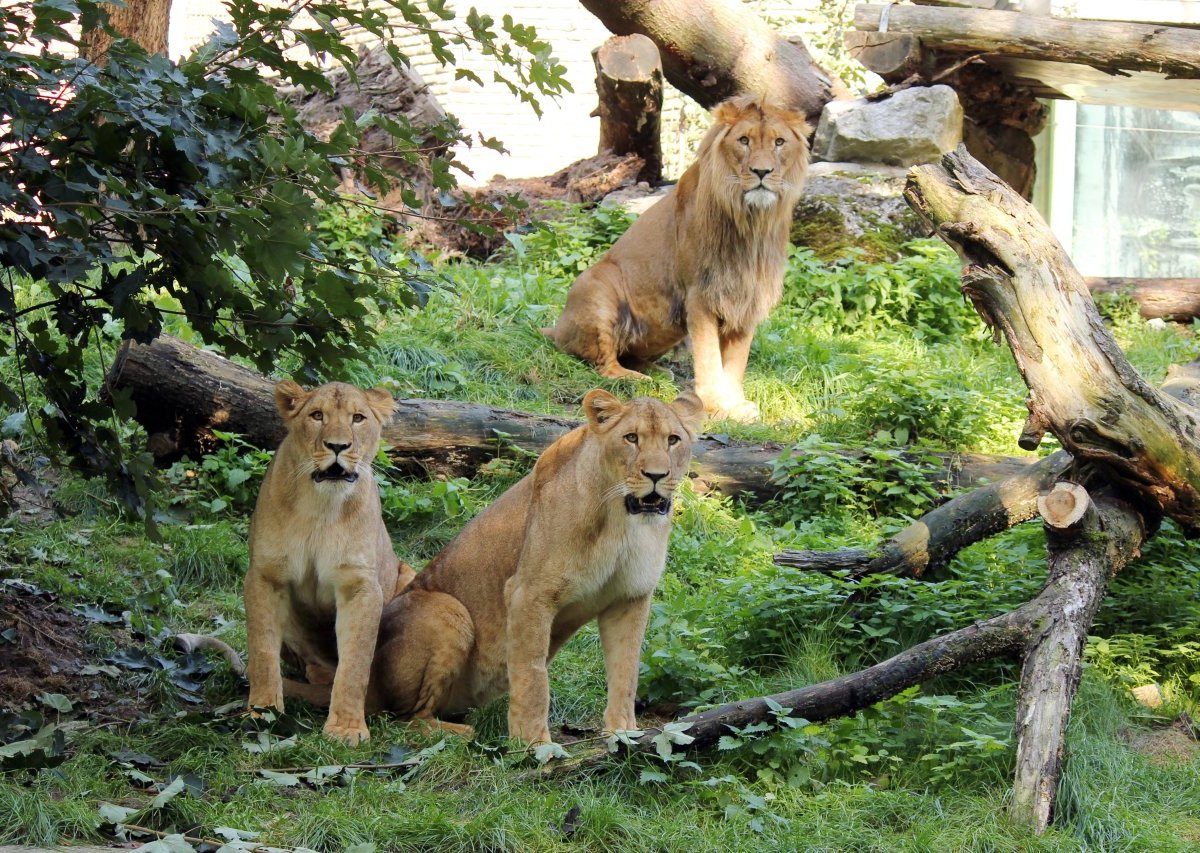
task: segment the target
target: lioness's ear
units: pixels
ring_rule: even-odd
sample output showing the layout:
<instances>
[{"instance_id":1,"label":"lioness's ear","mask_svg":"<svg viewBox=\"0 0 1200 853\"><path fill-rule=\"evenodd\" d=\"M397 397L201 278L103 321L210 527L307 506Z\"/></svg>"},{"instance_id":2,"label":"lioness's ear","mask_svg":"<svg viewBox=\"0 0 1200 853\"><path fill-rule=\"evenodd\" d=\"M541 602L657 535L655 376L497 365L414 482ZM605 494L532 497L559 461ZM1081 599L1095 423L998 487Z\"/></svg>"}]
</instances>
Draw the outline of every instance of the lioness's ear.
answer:
<instances>
[{"instance_id":1,"label":"lioness's ear","mask_svg":"<svg viewBox=\"0 0 1200 853\"><path fill-rule=\"evenodd\" d=\"M703 403L694 391L689 390L680 394L670 405L676 414L681 420L693 437L699 433L703 425L706 415Z\"/></svg>"},{"instance_id":2,"label":"lioness's ear","mask_svg":"<svg viewBox=\"0 0 1200 853\"><path fill-rule=\"evenodd\" d=\"M591 391L584 397L583 406L586 415L592 425L599 426L619 415L624 408L624 404L616 397L608 392L601 389L596 389Z\"/></svg>"},{"instance_id":3,"label":"lioness's ear","mask_svg":"<svg viewBox=\"0 0 1200 853\"><path fill-rule=\"evenodd\" d=\"M377 387L364 392L369 406L381 423L386 424L390 421L395 410L395 401L389 392L382 388Z\"/></svg>"},{"instance_id":4,"label":"lioness's ear","mask_svg":"<svg viewBox=\"0 0 1200 853\"><path fill-rule=\"evenodd\" d=\"M295 382L291 380L281 380L274 389L274 396L277 408L282 418L286 421L302 407L311 394Z\"/></svg>"}]
</instances>

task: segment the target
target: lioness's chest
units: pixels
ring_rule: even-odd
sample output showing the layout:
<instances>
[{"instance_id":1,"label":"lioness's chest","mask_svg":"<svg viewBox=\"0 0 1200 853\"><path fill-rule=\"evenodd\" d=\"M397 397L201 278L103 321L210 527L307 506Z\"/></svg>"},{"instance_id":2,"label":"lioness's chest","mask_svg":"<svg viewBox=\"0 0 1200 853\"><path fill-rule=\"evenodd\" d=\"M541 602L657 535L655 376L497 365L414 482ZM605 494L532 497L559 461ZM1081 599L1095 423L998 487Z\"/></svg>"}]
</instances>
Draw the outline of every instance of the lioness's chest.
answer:
<instances>
[{"instance_id":1,"label":"lioness's chest","mask_svg":"<svg viewBox=\"0 0 1200 853\"><path fill-rule=\"evenodd\" d=\"M664 567L670 526L664 518L629 517L624 524L592 546L567 582L563 597L564 609L591 618L615 602L643 597L653 592Z\"/></svg>"}]
</instances>

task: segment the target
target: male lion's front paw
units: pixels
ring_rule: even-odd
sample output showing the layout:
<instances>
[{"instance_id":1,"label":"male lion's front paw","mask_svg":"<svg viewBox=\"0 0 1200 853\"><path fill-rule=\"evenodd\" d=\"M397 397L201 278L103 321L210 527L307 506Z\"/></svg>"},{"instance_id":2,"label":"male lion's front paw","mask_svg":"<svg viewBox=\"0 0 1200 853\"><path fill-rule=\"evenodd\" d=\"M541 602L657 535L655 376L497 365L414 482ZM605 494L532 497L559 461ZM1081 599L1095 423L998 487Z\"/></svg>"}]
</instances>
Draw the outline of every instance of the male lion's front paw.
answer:
<instances>
[{"instance_id":1,"label":"male lion's front paw","mask_svg":"<svg viewBox=\"0 0 1200 853\"><path fill-rule=\"evenodd\" d=\"M282 688L278 691L251 691L250 695L247 702L247 708L251 713L256 715L256 709L260 709L273 708L281 712L285 710L284 698Z\"/></svg>"},{"instance_id":2,"label":"male lion's front paw","mask_svg":"<svg viewBox=\"0 0 1200 853\"><path fill-rule=\"evenodd\" d=\"M340 718L336 719L331 716L327 721L323 729L325 736L351 746L357 746L370 740L370 735L365 720L351 721L346 721Z\"/></svg>"},{"instance_id":3,"label":"male lion's front paw","mask_svg":"<svg viewBox=\"0 0 1200 853\"><path fill-rule=\"evenodd\" d=\"M756 403L748 400L742 400L725 407L720 408L712 413L713 419L718 420L726 419L743 423L754 423L761 419L760 409Z\"/></svg>"}]
</instances>

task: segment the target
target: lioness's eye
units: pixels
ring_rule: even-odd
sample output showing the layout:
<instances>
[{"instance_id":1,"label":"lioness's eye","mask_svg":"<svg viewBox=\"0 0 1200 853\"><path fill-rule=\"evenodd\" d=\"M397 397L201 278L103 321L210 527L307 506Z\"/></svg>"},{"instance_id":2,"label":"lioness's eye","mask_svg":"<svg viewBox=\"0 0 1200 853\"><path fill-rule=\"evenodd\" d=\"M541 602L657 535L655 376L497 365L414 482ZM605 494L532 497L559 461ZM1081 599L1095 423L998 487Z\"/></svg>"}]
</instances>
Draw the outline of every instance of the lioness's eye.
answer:
<instances>
[{"instance_id":1,"label":"lioness's eye","mask_svg":"<svg viewBox=\"0 0 1200 853\"><path fill-rule=\"evenodd\" d=\"M624 440L632 444L638 444L638 437L636 433L629 433L624 436Z\"/></svg>"},{"instance_id":2,"label":"lioness's eye","mask_svg":"<svg viewBox=\"0 0 1200 853\"><path fill-rule=\"evenodd\" d=\"M785 141L783 138L777 138L776 137L775 142L776 147L779 147L783 145Z\"/></svg>"},{"instance_id":3,"label":"lioness's eye","mask_svg":"<svg viewBox=\"0 0 1200 853\"><path fill-rule=\"evenodd\" d=\"M750 141L747 136L743 136L739 138L738 142L743 145L748 145Z\"/></svg>"},{"instance_id":4,"label":"lioness's eye","mask_svg":"<svg viewBox=\"0 0 1200 853\"><path fill-rule=\"evenodd\" d=\"M353 423L359 423L364 422L366 418L364 414L360 413L355 413L352 417Z\"/></svg>"},{"instance_id":5,"label":"lioness's eye","mask_svg":"<svg viewBox=\"0 0 1200 853\"><path fill-rule=\"evenodd\" d=\"M669 446L673 446L679 443L681 437L673 434L668 436L668 442Z\"/></svg>"},{"instance_id":6,"label":"lioness's eye","mask_svg":"<svg viewBox=\"0 0 1200 853\"><path fill-rule=\"evenodd\" d=\"M311 419L315 421L319 422L323 420L323 413L320 411L313 411L310 415Z\"/></svg>"}]
</instances>

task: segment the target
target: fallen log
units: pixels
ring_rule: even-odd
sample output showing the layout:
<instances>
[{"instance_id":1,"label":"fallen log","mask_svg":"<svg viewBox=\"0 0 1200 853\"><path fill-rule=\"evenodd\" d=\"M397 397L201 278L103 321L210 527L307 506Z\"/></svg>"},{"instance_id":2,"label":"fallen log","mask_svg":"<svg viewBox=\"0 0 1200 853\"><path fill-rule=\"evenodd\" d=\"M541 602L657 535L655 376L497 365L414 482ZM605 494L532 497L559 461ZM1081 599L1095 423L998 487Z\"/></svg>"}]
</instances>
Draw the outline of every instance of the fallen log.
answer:
<instances>
[{"instance_id":1,"label":"fallen log","mask_svg":"<svg viewBox=\"0 0 1200 853\"><path fill-rule=\"evenodd\" d=\"M1142 70L1191 79L1200 78L1200 32L1181 28L1140 24L1057 18L1007 11L876 4L860 4L855 7L854 26L857 30L888 32L916 36L926 49L952 50L1079 64L1113 72Z\"/></svg>"},{"instance_id":2,"label":"fallen log","mask_svg":"<svg viewBox=\"0 0 1200 853\"><path fill-rule=\"evenodd\" d=\"M1160 278L1086 277L1084 281L1093 295L1128 295L1138 304L1141 316L1147 319L1159 318L1185 322L1200 316L1200 278Z\"/></svg>"},{"instance_id":3,"label":"fallen log","mask_svg":"<svg viewBox=\"0 0 1200 853\"><path fill-rule=\"evenodd\" d=\"M625 36L613 36L592 52L597 74L596 79L598 106L592 114L600 118L599 152L609 151L617 155L635 154L643 160L643 166L637 177L639 181L655 184L662 180L662 159L660 126L663 98L663 74L658 49L648 37L637 33Z\"/></svg>"},{"instance_id":4,"label":"fallen log","mask_svg":"<svg viewBox=\"0 0 1200 853\"><path fill-rule=\"evenodd\" d=\"M285 433L275 411L272 394L274 382L213 352L200 349L164 334L148 345L125 342L105 380L109 391L128 391L137 407L137 419L150 435L150 448L162 465L187 455L195 459L218 446L212 430L236 433L258 447L274 448ZM480 464L503 454L536 454L581 421L572 418L526 413L455 401L397 400L397 413L382 435L390 458L404 473L433 471L453 475L472 473ZM768 497L779 492L772 480L773 464L783 448L779 445L738 445L707 435L694 447L693 483L698 490ZM1001 480L1032 465L1037 460L922 451L905 459L926 469L931 482L944 492L982 481Z\"/></svg>"}]
</instances>

